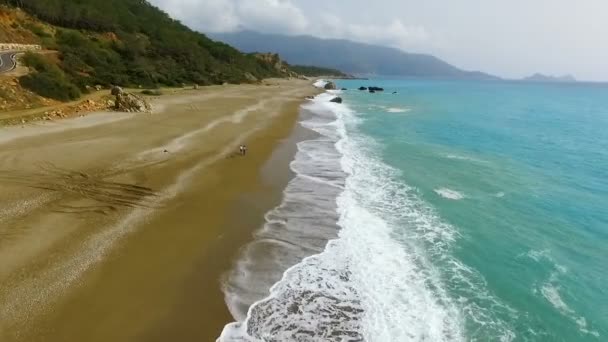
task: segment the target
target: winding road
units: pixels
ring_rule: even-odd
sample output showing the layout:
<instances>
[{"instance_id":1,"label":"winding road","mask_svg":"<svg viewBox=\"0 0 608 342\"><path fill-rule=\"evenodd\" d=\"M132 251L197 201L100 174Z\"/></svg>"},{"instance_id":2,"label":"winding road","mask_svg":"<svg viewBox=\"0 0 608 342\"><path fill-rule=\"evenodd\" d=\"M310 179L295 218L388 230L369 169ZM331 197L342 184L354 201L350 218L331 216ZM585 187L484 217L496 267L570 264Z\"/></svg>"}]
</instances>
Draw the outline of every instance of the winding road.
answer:
<instances>
[{"instance_id":1,"label":"winding road","mask_svg":"<svg viewBox=\"0 0 608 342\"><path fill-rule=\"evenodd\" d=\"M18 52L14 51L8 51L6 52L0 52L0 74L14 70L16 66L16 59L15 59Z\"/></svg>"}]
</instances>

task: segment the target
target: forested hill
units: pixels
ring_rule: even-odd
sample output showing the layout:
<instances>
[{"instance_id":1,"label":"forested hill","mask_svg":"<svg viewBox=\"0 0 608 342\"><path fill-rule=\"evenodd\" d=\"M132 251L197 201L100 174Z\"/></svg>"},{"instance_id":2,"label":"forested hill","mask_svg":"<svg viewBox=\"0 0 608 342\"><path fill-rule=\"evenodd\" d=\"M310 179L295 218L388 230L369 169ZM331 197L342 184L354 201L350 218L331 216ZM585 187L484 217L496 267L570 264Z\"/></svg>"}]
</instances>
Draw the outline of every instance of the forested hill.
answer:
<instances>
[{"instance_id":1,"label":"forested hill","mask_svg":"<svg viewBox=\"0 0 608 342\"><path fill-rule=\"evenodd\" d=\"M59 51L59 58L55 62L65 75L65 81L73 84L83 91L88 86L98 84L107 85L112 84L149 87L160 85L175 86L183 83L218 84L225 82L237 83L258 78L285 76L286 72L277 68L275 63L242 53L226 44L213 41L204 35L193 31L144 0L0 0L0 4L4 5L4 11L11 11L18 7L34 18L34 23L13 23L11 27L18 29L27 29L34 32L44 47Z\"/></svg>"}]
</instances>

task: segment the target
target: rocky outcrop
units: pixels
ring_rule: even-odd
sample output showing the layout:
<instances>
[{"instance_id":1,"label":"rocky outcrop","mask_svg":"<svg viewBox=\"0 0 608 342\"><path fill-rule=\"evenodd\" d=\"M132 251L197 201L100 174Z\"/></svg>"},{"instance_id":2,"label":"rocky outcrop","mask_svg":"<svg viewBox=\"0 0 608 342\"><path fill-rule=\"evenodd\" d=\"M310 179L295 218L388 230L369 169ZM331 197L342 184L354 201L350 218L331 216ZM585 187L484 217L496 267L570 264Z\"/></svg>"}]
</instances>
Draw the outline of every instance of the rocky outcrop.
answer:
<instances>
[{"instance_id":1,"label":"rocky outcrop","mask_svg":"<svg viewBox=\"0 0 608 342\"><path fill-rule=\"evenodd\" d=\"M367 88L370 90L368 91L380 92L384 91L384 88L372 86Z\"/></svg>"},{"instance_id":2,"label":"rocky outcrop","mask_svg":"<svg viewBox=\"0 0 608 342\"><path fill-rule=\"evenodd\" d=\"M341 104L343 101L341 97L336 97L332 99L331 98L330 102L337 103Z\"/></svg>"},{"instance_id":3,"label":"rocky outcrop","mask_svg":"<svg viewBox=\"0 0 608 342\"><path fill-rule=\"evenodd\" d=\"M124 92L122 88L118 86L112 86L111 89L111 95L114 96L118 96L123 94Z\"/></svg>"},{"instance_id":4,"label":"rocky outcrop","mask_svg":"<svg viewBox=\"0 0 608 342\"><path fill-rule=\"evenodd\" d=\"M368 87L362 87L364 86L360 87L359 86L358 90L363 91L369 90L366 88Z\"/></svg>"},{"instance_id":5,"label":"rocky outcrop","mask_svg":"<svg viewBox=\"0 0 608 342\"><path fill-rule=\"evenodd\" d=\"M278 54L274 53L255 53L255 57L261 61L269 65L285 77L292 77L297 78L301 76L294 72L289 69L289 65L282 60Z\"/></svg>"},{"instance_id":6,"label":"rocky outcrop","mask_svg":"<svg viewBox=\"0 0 608 342\"><path fill-rule=\"evenodd\" d=\"M325 84L324 89L329 90L335 90L337 89L337 85L333 82L330 81Z\"/></svg>"},{"instance_id":7,"label":"rocky outcrop","mask_svg":"<svg viewBox=\"0 0 608 342\"><path fill-rule=\"evenodd\" d=\"M122 92L116 95L115 106L114 105L115 110L119 111L128 112L151 112L151 106L148 101L136 95L129 93ZM114 95L114 91L112 94Z\"/></svg>"},{"instance_id":8,"label":"rocky outcrop","mask_svg":"<svg viewBox=\"0 0 608 342\"><path fill-rule=\"evenodd\" d=\"M254 83L259 81L255 76L250 73L249 74L248 72L244 74L244 78L245 77L247 81Z\"/></svg>"},{"instance_id":9,"label":"rocky outcrop","mask_svg":"<svg viewBox=\"0 0 608 342\"><path fill-rule=\"evenodd\" d=\"M111 95L115 96L114 109L118 111L129 112L151 112L151 106L148 101L134 94L130 93L126 93L121 87L117 86L112 86L111 91Z\"/></svg>"}]
</instances>

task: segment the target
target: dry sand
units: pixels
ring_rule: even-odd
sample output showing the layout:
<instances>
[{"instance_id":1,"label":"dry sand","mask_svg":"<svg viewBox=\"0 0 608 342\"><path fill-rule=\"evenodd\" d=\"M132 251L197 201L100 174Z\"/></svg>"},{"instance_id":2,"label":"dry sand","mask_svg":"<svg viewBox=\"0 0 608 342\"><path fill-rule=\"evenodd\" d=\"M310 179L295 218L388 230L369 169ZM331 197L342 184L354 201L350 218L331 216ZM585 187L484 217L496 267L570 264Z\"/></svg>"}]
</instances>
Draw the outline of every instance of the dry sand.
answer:
<instances>
[{"instance_id":1,"label":"dry sand","mask_svg":"<svg viewBox=\"0 0 608 342\"><path fill-rule=\"evenodd\" d=\"M155 103L157 111L153 114L100 113L77 119L35 126L0 128L0 342L21 341L213 341L225 323L232 320L226 308L220 286L222 273L229 268L238 249L250 239L251 233L261 225L264 212L279 201L282 188L287 180L289 153L275 151L293 131L301 99L316 92L308 81L274 81L272 86L235 86L211 87L159 98ZM249 153L245 158L234 154L241 143L249 145Z\"/></svg>"}]
</instances>

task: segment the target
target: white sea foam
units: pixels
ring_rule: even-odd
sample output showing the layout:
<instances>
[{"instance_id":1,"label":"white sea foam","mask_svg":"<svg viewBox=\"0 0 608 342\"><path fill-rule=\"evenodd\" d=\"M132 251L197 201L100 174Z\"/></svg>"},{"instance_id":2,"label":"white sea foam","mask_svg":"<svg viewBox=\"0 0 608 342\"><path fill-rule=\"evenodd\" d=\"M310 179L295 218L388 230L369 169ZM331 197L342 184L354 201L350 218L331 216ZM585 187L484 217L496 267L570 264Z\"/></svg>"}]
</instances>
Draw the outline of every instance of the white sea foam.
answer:
<instances>
[{"instance_id":1,"label":"white sea foam","mask_svg":"<svg viewBox=\"0 0 608 342\"><path fill-rule=\"evenodd\" d=\"M601 336L598 332L589 328L586 318L579 314L567 304L561 294L563 290L560 284L560 278L568 273L568 269L564 266L556 262L552 256L551 251L547 249L541 250L532 250L525 254L528 257L538 263L545 263L554 269L550 274L549 278L539 286L535 285L532 290L535 295L539 294L553 306L559 313L573 321L577 326L580 332L597 337Z\"/></svg>"},{"instance_id":2,"label":"white sea foam","mask_svg":"<svg viewBox=\"0 0 608 342\"><path fill-rule=\"evenodd\" d=\"M558 278L560 272L553 272L548 281L543 284L540 288L540 292L545 299L561 314L569 318L574 321L578 328L582 333L589 334L598 337L600 336L598 332L589 328L586 319L566 304L560 293L561 287L557 284L559 283Z\"/></svg>"},{"instance_id":3,"label":"white sea foam","mask_svg":"<svg viewBox=\"0 0 608 342\"><path fill-rule=\"evenodd\" d=\"M398 107L391 107L383 105L374 105L369 105L368 109L373 110L379 109L384 111L388 113L405 113L410 111L412 110L408 108Z\"/></svg>"},{"instance_id":4,"label":"white sea foam","mask_svg":"<svg viewBox=\"0 0 608 342\"><path fill-rule=\"evenodd\" d=\"M325 86L328 82L329 81L323 80L317 80L317 81L313 83L313 86L319 88L324 88Z\"/></svg>"},{"instance_id":5,"label":"white sea foam","mask_svg":"<svg viewBox=\"0 0 608 342\"><path fill-rule=\"evenodd\" d=\"M386 109L386 111L389 113L405 113L410 111L410 109L406 108L404 108L391 107Z\"/></svg>"},{"instance_id":6,"label":"white sea foam","mask_svg":"<svg viewBox=\"0 0 608 342\"><path fill-rule=\"evenodd\" d=\"M465 198L465 196L461 193L455 190L454 190L447 188L437 188L439 189L434 189L434 192L440 196L447 199L454 200L461 200Z\"/></svg>"},{"instance_id":7,"label":"white sea foam","mask_svg":"<svg viewBox=\"0 0 608 342\"><path fill-rule=\"evenodd\" d=\"M448 159L457 160L468 161L480 163L483 163L484 161L477 158L465 155L455 154L445 154L444 157Z\"/></svg>"},{"instance_id":8,"label":"white sea foam","mask_svg":"<svg viewBox=\"0 0 608 342\"><path fill-rule=\"evenodd\" d=\"M486 290L484 279L476 272L453 257L449 250L458 235L454 228L442 221L431 208L418 198L415 190L400 181L398 171L384 164L376 153L374 142L357 131L358 117L345 105L337 105L328 102L332 95L322 94L309 104L319 117L303 124L321 134L321 139L300 144L298 154L292 167L298 174L295 180L307 179L301 175L317 169L318 175L310 177L324 180L306 194L307 188L302 188L297 197L292 196L288 187L283 204L267 215L267 223L260 234L267 240L283 240L286 247L274 257L280 260L290 259L292 250L298 251L303 246L311 253L334 227L333 216L326 209L336 209L325 201L317 208L313 205L318 199L318 188L338 189L337 207L339 231L337 238L330 240L324 250L303 259L286 270L267 296L251 305L245 317L236 316L239 322L227 325L218 341L451 341L484 339L509 341L515 338L512 328L498 317L510 317L515 313ZM341 154L339 168L329 164L323 165L321 156L334 156L331 146L336 140L335 147ZM232 290L238 290L250 283L228 281L228 303L240 295ZM254 262L246 258L237 263L237 274L252 274L240 266ZM307 218L316 226L302 225L302 220L291 223L294 218ZM347 174L345 182L334 176L342 172ZM473 332L464 331L469 324L474 327ZM293 211L285 214L286 202ZM234 289L230 284L242 284ZM314 228L312 240L309 230Z\"/></svg>"}]
</instances>

